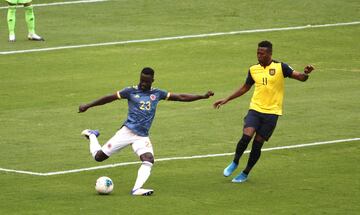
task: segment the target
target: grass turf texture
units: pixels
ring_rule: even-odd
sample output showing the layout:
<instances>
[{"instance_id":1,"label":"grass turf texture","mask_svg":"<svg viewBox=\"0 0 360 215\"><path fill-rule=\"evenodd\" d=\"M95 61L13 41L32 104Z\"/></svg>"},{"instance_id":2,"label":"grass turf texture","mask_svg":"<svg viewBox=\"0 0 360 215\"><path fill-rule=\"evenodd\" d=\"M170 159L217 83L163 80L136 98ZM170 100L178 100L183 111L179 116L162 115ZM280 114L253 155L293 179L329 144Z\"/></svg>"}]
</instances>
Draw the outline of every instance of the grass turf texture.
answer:
<instances>
[{"instance_id":1,"label":"grass turf texture","mask_svg":"<svg viewBox=\"0 0 360 215\"><path fill-rule=\"evenodd\" d=\"M264 147L270 147L358 137L359 111L359 52L359 26L339 27L253 34L101 47L1 56L0 102L0 145L3 151L0 167L41 172L65 170L99 165L90 159L87 142L79 137L81 130L88 127L101 129L100 141L104 142L112 135L125 119L127 111L125 101L93 109L83 114L76 114L78 105L127 86L137 84L141 67L152 66L156 71L154 86L174 92L203 93L209 89L215 90L215 98L191 103L161 102L151 132L151 137L157 158L232 152L241 133L242 119L246 113L252 92L216 111L210 107L213 101L229 94L245 80L248 66L256 62L256 44L266 38L274 43L274 59L286 62L299 71L309 62L317 68L307 84L287 79L284 111L273 137ZM129 193L136 177L137 165L59 176L45 177L0 173L2 189L0 214L94 214L103 208L115 213L129 214L142 213L149 209L151 213L230 214L246 213L261 214L267 213L280 214L355 214L359 209L359 167L351 165L358 163L359 144L355 142L288 151L268 152L264 153L246 185L234 185L221 176L222 169L231 161L231 156L187 161L175 161L156 164L147 186L155 189L155 196L147 199L132 198ZM248 1L220 3L213 1L184 1L175 4L171 1L157 1L150 4L143 1L111 1L106 3L36 8L38 32L48 40L44 43L35 43L20 39L21 31L25 32L22 14L18 9L18 40L15 44L0 43L0 51L80 44L248 29L266 28L354 21L359 21L358 1L307 1L295 4L289 1L276 1L275 13L269 13L258 3ZM106 174L114 180L115 192L109 196L96 196L93 188L96 178ZM138 161L129 148L102 164L132 161ZM81 19L82 13L93 14L89 19ZM2 38L6 39L6 26L2 25ZM241 160L244 166L246 156Z\"/></svg>"},{"instance_id":2,"label":"grass turf texture","mask_svg":"<svg viewBox=\"0 0 360 215\"><path fill-rule=\"evenodd\" d=\"M6 174L1 174L2 186L2 194L0 200L7 203L1 210L3 214L98 214L100 209L110 214L143 214L144 212L152 214L244 214L356 214L359 209L357 202L360 194L354 190L359 187L359 167L351 165L358 162L358 155L353 151L359 151L358 142L349 143L299 149L290 151L264 152L262 160L253 174L245 184L234 184L230 182L231 178L224 178L221 174L222 169L228 162L227 157L211 158L179 162L175 161L158 163L148 184L157 191L153 197L130 197L129 190L135 177L135 166L128 166L120 168L59 176L42 177ZM101 196L96 194L93 188L95 178L100 175L110 175L114 180L115 185L114 192L108 196Z\"/></svg>"}]
</instances>

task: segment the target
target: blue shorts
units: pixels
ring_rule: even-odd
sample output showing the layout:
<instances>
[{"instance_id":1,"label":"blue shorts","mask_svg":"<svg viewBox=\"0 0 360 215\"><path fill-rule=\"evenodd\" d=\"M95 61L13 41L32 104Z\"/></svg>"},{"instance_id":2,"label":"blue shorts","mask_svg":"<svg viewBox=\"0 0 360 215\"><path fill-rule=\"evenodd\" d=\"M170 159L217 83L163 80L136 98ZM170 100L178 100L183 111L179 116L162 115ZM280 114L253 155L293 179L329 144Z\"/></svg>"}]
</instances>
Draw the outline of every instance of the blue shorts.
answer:
<instances>
[{"instance_id":1,"label":"blue shorts","mask_svg":"<svg viewBox=\"0 0 360 215\"><path fill-rule=\"evenodd\" d=\"M279 116L274 114L267 114L258 112L254 110L249 110L248 113L244 119L244 128L251 127L255 128L256 133L258 134L267 141L268 141L272 134L275 129L277 122Z\"/></svg>"}]
</instances>

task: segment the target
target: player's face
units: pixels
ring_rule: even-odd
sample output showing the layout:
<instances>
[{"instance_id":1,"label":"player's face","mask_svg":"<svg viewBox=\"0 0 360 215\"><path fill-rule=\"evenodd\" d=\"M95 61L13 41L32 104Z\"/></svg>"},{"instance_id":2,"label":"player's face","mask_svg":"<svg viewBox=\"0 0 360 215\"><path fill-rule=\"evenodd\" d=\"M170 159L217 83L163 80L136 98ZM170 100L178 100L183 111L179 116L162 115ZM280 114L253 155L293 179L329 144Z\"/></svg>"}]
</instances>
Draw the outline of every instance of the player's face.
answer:
<instances>
[{"instance_id":1,"label":"player's face","mask_svg":"<svg viewBox=\"0 0 360 215\"><path fill-rule=\"evenodd\" d=\"M150 90L151 88L152 83L154 80L152 76L150 75L142 74L141 72L139 87L140 85L141 90L146 91L146 90Z\"/></svg>"},{"instance_id":2,"label":"player's face","mask_svg":"<svg viewBox=\"0 0 360 215\"><path fill-rule=\"evenodd\" d=\"M261 65L265 65L265 66L269 65L269 64L271 61L271 52L267 49L269 48L262 47L258 47L257 51L257 55L258 61Z\"/></svg>"}]
</instances>

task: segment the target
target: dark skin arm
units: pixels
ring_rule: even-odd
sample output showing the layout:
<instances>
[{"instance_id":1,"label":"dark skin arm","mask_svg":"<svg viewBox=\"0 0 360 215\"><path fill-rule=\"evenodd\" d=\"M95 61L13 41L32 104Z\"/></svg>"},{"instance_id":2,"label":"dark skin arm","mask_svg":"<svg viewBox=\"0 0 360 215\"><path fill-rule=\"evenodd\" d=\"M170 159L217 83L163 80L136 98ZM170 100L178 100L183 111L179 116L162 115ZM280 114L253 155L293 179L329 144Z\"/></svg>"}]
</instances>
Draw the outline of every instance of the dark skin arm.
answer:
<instances>
[{"instance_id":1,"label":"dark skin arm","mask_svg":"<svg viewBox=\"0 0 360 215\"><path fill-rule=\"evenodd\" d=\"M203 95L199 95L185 94L170 94L170 98L169 96L168 100L173 101L174 101L190 102L202 99L207 99L215 94L211 91L209 91Z\"/></svg>"},{"instance_id":2,"label":"dark skin arm","mask_svg":"<svg viewBox=\"0 0 360 215\"><path fill-rule=\"evenodd\" d=\"M113 101L118 100L118 98L117 94L111 94L98 99L92 102L87 104L83 104L79 106L79 111L77 112L81 113L87 111L87 109L92 108L92 107L102 105L113 102ZM211 91L208 91L206 94L202 95L182 94L171 94L168 100L175 101L181 101L188 102L195 101L201 99L206 99L215 94Z\"/></svg>"},{"instance_id":3,"label":"dark skin arm","mask_svg":"<svg viewBox=\"0 0 360 215\"><path fill-rule=\"evenodd\" d=\"M86 110L95 106L103 105L114 101L117 100L118 100L118 98L117 94L111 94L98 99L92 102L87 104L83 104L79 106L79 113L85 112Z\"/></svg>"},{"instance_id":4,"label":"dark skin arm","mask_svg":"<svg viewBox=\"0 0 360 215\"><path fill-rule=\"evenodd\" d=\"M314 69L315 68L311 65L307 65L304 69L304 73L299 72L297 71L293 71L292 76L291 74L291 78L304 82L309 78L309 77L308 73L309 75Z\"/></svg>"},{"instance_id":5,"label":"dark skin arm","mask_svg":"<svg viewBox=\"0 0 360 215\"><path fill-rule=\"evenodd\" d=\"M251 86L252 85L245 84L240 87L240 88L235 91L230 95L227 97L216 101L213 105L213 107L218 109L219 108L223 105L232 100L236 98L241 96L250 90Z\"/></svg>"}]
</instances>

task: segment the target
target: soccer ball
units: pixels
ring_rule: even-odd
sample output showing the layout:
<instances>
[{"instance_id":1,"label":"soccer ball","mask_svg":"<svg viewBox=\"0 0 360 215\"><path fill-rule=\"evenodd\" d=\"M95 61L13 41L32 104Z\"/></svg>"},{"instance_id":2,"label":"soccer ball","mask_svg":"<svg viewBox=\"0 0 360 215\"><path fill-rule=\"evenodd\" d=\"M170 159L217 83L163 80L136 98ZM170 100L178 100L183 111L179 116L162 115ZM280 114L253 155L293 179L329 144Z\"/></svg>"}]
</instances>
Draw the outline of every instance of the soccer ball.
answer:
<instances>
[{"instance_id":1,"label":"soccer ball","mask_svg":"<svg viewBox=\"0 0 360 215\"><path fill-rule=\"evenodd\" d=\"M110 194L113 190L114 185L112 181L109 177L103 176L99 178L98 178L96 182L95 187L96 191L100 194Z\"/></svg>"}]
</instances>

